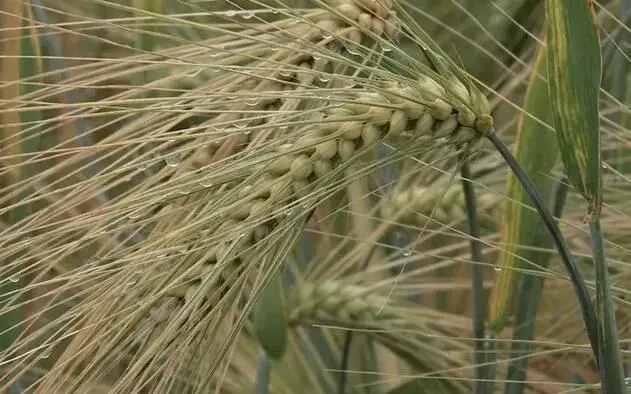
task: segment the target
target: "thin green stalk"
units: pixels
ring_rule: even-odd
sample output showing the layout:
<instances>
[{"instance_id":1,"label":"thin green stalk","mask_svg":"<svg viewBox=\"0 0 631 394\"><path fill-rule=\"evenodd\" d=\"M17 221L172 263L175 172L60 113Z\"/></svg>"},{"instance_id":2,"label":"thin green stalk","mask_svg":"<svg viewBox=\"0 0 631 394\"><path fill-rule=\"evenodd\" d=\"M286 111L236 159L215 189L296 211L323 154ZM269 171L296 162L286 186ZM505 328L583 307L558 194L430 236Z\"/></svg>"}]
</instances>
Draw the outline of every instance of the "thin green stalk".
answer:
<instances>
[{"instance_id":1,"label":"thin green stalk","mask_svg":"<svg viewBox=\"0 0 631 394\"><path fill-rule=\"evenodd\" d=\"M521 278L517 298L521 301L516 308L513 339L514 341L511 347L511 356L516 358L509 363L504 394L524 394L528 359L526 355L531 347L529 341L534 340L535 321L544 280L540 275L523 274ZM555 204L553 210L554 217L561 218L568 191L567 180L565 179L560 182L555 194ZM539 261L538 267L545 268L549 260L550 253L538 253L538 256L533 256L530 261ZM538 257L546 259L541 261ZM546 265L542 266L542 262Z\"/></svg>"},{"instance_id":2,"label":"thin green stalk","mask_svg":"<svg viewBox=\"0 0 631 394\"><path fill-rule=\"evenodd\" d=\"M599 215L592 215L589 219L589 226L596 277L596 301L597 307L599 344L601 344L599 355L600 375L603 394L616 394L624 392L624 375L621 358L620 349L611 289L611 280L609 276Z\"/></svg>"},{"instance_id":3,"label":"thin green stalk","mask_svg":"<svg viewBox=\"0 0 631 394\"><path fill-rule=\"evenodd\" d=\"M485 335L486 301L483 282L484 278L483 268L480 264L483 260L482 245L479 239L480 235L477 214L477 209L476 198L473 186L471 182L471 172L468 164L465 160L461 166L462 187L465 198L468 222L468 228L470 240L472 295L473 329L475 340L475 345L474 360L476 365L475 372L475 386L474 393L478 394L487 393L492 393L492 384L491 380L493 377L489 375L490 366L486 364L488 355L485 354Z\"/></svg>"},{"instance_id":4,"label":"thin green stalk","mask_svg":"<svg viewBox=\"0 0 631 394\"><path fill-rule=\"evenodd\" d=\"M257 372L256 381L255 394L269 394L270 370L270 363L267 354L264 350L261 350L259 356Z\"/></svg>"},{"instance_id":5,"label":"thin green stalk","mask_svg":"<svg viewBox=\"0 0 631 394\"><path fill-rule=\"evenodd\" d=\"M502 156L520 182L531 199L551 235L565 267L568 272L576 293L580 305L583 318L594 356L598 359L598 323L593 305L584 281L564 238L555 222L546 205L539 195L536 189L528 177L523 171L508 148L499 138L495 133L488 135L489 139Z\"/></svg>"},{"instance_id":6,"label":"thin green stalk","mask_svg":"<svg viewBox=\"0 0 631 394\"><path fill-rule=\"evenodd\" d=\"M350 356L350 350L353 336L353 332L349 330L345 334L344 342L343 346L342 355L340 366L341 375L338 387L338 394L344 394L346 389L347 379L347 373ZM364 269L367 265L371 259L374 252L376 248L376 245L373 245L366 256L365 255L359 266L360 271Z\"/></svg>"}]
</instances>

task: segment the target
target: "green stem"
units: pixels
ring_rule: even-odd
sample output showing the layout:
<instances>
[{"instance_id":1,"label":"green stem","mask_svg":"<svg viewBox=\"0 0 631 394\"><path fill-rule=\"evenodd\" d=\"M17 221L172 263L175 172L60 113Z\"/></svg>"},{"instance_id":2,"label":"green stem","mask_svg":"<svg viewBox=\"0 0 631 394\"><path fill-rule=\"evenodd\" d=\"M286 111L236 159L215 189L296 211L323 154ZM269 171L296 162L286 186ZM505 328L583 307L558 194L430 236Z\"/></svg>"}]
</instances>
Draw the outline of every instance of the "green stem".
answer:
<instances>
[{"instance_id":1,"label":"green stem","mask_svg":"<svg viewBox=\"0 0 631 394\"><path fill-rule=\"evenodd\" d=\"M611 280L609 276L599 215L592 215L589 219L589 225L596 279L596 299L598 323L599 356L600 374L603 394L624 394L624 374L621 359L620 348L611 289Z\"/></svg>"},{"instance_id":2,"label":"green stem","mask_svg":"<svg viewBox=\"0 0 631 394\"><path fill-rule=\"evenodd\" d=\"M530 349L530 342L534 339L536 315L544 282L543 276L533 274L522 274L516 299L522 300L516 310L514 327L513 342L510 354L514 359L509 363L504 394L523 394L525 390L528 358L526 356ZM555 204L553 210L554 218L561 218L568 190L567 178L560 182L555 195ZM539 269L545 269L549 262L550 253L532 253L528 260L537 262ZM545 247L548 247L549 239L544 239Z\"/></svg>"},{"instance_id":3,"label":"green stem","mask_svg":"<svg viewBox=\"0 0 631 394\"><path fill-rule=\"evenodd\" d=\"M353 331L349 330L345 335L343 347L342 356L340 367L341 374L338 389L338 394L344 394L346 390L347 377L347 373L350 356L350 349L353 337ZM359 270L361 271L365 269L369 262L376 248L374 244L366 255L363 259L360 264Z\"/></svg>"},{"instance_id":4,"label":"green stem","mask_svg":"<svg viewBox=\"0 0 631 394\"><path fill-rule=\"evenodd\" d=\"M500 153L522 185L532 201L551 235L564 265L569 274L577 296L594 356L595 356L598 363L599 346L598 337L598 323L594 308L585 283L564 238L552 216L547 208L545 203L539 195L534 185L522 169L510 151L494 132L488 136L489 139Z\"/></svg>"},{"instance_id":5,"label":"green stem","mask_svg":"<svg viewBox=\"0 0 631 394\"><path fill-rule=\"evenodd\" d=\"M269 360L265 351L261 350L259 357L257 372L255 394L269 394L270 369Z\"/></svg>"},{"instance_id":6,"label":"green stem","mask_svg":"<svg viewBox=\"0 0 631 394\"><path fill-rule=\"evenodd\" d=\"M473 328L474 336L476 340L475 345L474 360L476 365L475 372L475 388L474 393L478 394L489 393L493 393L489 386L492 378L489 374L490 368L486 363L487 359L485 352L485 335L486 301L483 282L484 278L483 268L480 264L483 260L482 247L479 237L479 226L477 216L477 209L476 198L473 186L471 182L471 172L468 164L465 160L461 167L462 186L467 209L468 227L470 238L472 294Z\"/></svg>"}]
</instances>

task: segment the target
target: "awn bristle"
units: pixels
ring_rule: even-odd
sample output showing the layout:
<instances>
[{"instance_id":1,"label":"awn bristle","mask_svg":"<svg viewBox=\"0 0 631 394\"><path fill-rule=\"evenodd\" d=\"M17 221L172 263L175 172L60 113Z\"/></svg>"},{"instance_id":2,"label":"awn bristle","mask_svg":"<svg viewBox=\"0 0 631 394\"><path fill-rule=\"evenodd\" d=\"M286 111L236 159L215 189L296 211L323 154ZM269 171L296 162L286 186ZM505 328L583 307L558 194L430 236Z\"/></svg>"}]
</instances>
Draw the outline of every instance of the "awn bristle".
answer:
<instances>
[{"instance_id":1,"label":"awn bristle","mask_svg":"<svg viewBox=\"0 0 631 394\"><path fill-rule=\"evenodd\" d=\"M493 128L489 105L481 94L449 74L443 77L451 83L446 87L426 74L407 84L376 80L358 89L344 89L335 100L324 99L325 106L310 104L317 101L300 93L319 86L318 75L337 77L335 66L343 54L336 42L339 38L359 44L376 37L396 38L395 14L390 9L392 3L367 0L335 0L332 11L316 13L312 19L288 28L291 32L287 47L276 52L263 52L267 57L254 63L261 72L235 73L225 64L220 64L222 72L215 80L233 77L235 81L230 90L217 94L242 93L245 99L212 107L217 116L203 125L213 129L213 136L173 171L173 178L186 176L192 167L202 177L202 170L219 166L234 166L233 179L223 182L214 182L201 192L180 198L170 209L185 211L194 199L204 198L212 202L210 206L219 208L205 229L194 234L200 242L187 245L188 254L183 258L176 252L162 257L157 267L145 267L132 292L121 295L108 310L77 310L85 327L66 350L68 363L46 377L41 390L53 393L64 383L58 378L75 375L72 384L75 389L83 387L85 379L104 374L90 357L106 363L119 361L121 351L130 346L141 348L125 370L126 380L113 388L117 392L135 390L151 381L163 370L156 354L167 349L180 353L193 352L199 337L210 335L218 345L232 339L224 333L228 312L241 300L233 301L227 296L240 286L247 295L262 275L257 270L279 241L279 231L290 224L304 226L308 211L317 205L322 190L343 176L343 168L385 139L409 134L416 145L438 140L464 151L476 151ZM159 244L151 237L162 237L173 220L190 220L201 211L170 217L158 224L143 247L150 251ZM304 111L306 120L283 127L284 114L297 110ZM244 166L233 157L255 157L259 164ZM220 352L208 356L210 370L217 368ZM165 260L176 265L162 282L154 278L164 278ZM125 310L135 312L134 319L118 321ZM211 333L200 322L216 327ZM274 139L283 140L282 144L270 144ZM325 48L321 57L314 49ZM302 38L302 45L295 44L297 36ZM293 215L296 207L305 212Z\"/></svg>"}]
</instances>

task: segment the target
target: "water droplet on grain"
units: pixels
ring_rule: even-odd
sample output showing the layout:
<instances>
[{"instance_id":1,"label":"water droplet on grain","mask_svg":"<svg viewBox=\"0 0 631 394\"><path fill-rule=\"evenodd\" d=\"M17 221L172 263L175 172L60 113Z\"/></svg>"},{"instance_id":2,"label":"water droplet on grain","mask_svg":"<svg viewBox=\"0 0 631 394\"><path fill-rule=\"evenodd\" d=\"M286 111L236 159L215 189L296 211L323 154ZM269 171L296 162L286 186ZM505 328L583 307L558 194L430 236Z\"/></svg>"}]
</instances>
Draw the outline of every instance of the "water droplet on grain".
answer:
<instances>
[{"instance_id":1,"label":"water droplet on grain","mask_svg":"<svg viewBox=\"0 0 631 394\"><path fill-rule=\"evenodd\" d=\"M403 249L402 252L403 256L407 257L411 256L412 252L412 251L413 250L405 248L407 249Z\"/></svg>"},{"instance_id":2,"label":"water droplet on grain","mask_svg":"<svg viewBox=\"0 0 631 394\"><path fill-rule=\"evenodd\" d=\"M19 275L15 274L9 277L9 281L13 283L17 283L21 280L20 279Z\"/></svg>"},{"instance_id":3,"label":"water droplet on grain","mask_svg":"<svg viewBox=\"0 0 631 394\"><path fill-rule=\"evenodd\" d=\"M494 271L498 272L502 271L502 267L498 266L494 266Z\"/></svg>"},{"instance_id":4,"label":"water droplet on grain","mask_svg":"<svg viewBox=\"0 0 631 394\"><path fill-rule=\"evenodd\" d=\"M271 13L273 14L277 14L279 13L278 9L272 8L271 9Z\"/></svg>"}]
</instances>

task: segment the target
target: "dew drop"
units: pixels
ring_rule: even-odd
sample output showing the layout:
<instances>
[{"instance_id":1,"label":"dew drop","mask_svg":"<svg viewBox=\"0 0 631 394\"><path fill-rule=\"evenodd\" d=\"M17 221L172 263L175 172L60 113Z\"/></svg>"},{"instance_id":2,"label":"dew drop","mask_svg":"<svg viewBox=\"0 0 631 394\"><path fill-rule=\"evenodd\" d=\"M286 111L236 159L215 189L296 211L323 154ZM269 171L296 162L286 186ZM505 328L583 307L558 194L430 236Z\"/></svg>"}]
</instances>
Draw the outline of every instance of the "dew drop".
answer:
<instances>
[{"instance_id":1,"label":"dew drop","mask_svg":"<svg viewBox=\"0 0 631 394\"><path fill-rule=\"evenodd\" d=\"M225 15L231 17L233 17L238 13L234 10L229 10L225 12Z\"/></svg>"},{"instance_id":2,"label":"dew drop","mask_svg":"<svg viewBox=\"0 0 631 394\"><path fill-rule=\"evenodd\" d=\"M328 33L322 33L322 38L326 40L332 39L333 35L327 32Z\"/></svg>"},{"instance_id":3,"label":"dew drop","mask_svg":"<svg viewBox=\"0 0 631 394\"><path fill-rule=\"evenodd\" d=\"M345 48L348 53L352 55L360 55L361 53L354 44L345 44Z\"/></svg>"},{"instance_id":4,"label":"dew drop","mask_svg":"<svg viewBox=\"0 0 631 394\"><path fill-rule=\"evenodd\" d=\"M47 347L43 349L41 356L42 359L46 359L50 357L52 349L50 348L52 347Z\"/></svg>"},{"instance_id":5,"label":"dew drop","mask_svg":"<svg viewBox=\"0 0 631 394\"><path fill-rule=\"evenodd\" d=\"M128 218L132 219L136 219L140 217L141 216L141 212L139 209L128 214Z\"/></svg>"},{"instance_id":6,"label":"dew drop","mask_svg":"<svg viewBox=\"0 0 631 394\"><path fill-rule=\"evenodd\" d=\"M502 271L502 267L498 266L494 266L494 271L498 272Z\"/></svg>"},{"instance_id":7,"label":"dew drop","mask_svg":"<svg viewBox=\"0 0 631 394\"><path fill-rule=\"evenodd\" d=\"M143 171L147 169L149 165L149 163L145 161L140 161L137 166L139 170Z\"/></svg>"},{"instance_id":8,"label":"dew drop","mask_svg":"<svg viewBox=\"0 0 631 394\"><path fill-rule=\"evenodd\" d=\"M183 196L187 196L186 195L190 194L190 190L188 189L182 188L177 191L177 193Z\"/></svg>"},{"instance_id":9,"label":"dew drop","mask_svg":"<svg viewBox=\"0 0 631 394\"><path fill-rule=\"evenodd\" d=\"M199 183L201 187L208 188L209 188L213 186L213 182L207 181L209 182L205 182L203 181Z\"/></svg>"},{"instance_id":10,"label":"dew drop","mask_svg":"<svg viewBox=\"0 0 631 394\"><path fill-rule=\"evenodd\" d=\"M279 71L279 75L285 77L290 77L292 73L290 70L282 69Z\"/></svg>"},{"instance_id":11,"label":"dew drop","mask_svg":"<svg viewBox=\"0 0 631 394\"><path fill-rule=\"evenodd\" d=\"M167 166L173 168L177 167L179 164L181 159L179 154L177 153L171 153L173 154L165 155L164 159Z\"/></svg>"},{"instance_id":12,"label":"dew drop","mask_svg":"<svg viewBox=\"0 0 631 394\"><path fill-rule=\"evenodd\" d=\"M393 50L393 46L390 43L386 42L381 42L380 45L383 52L389 52Z\"/></svg>"},{"instance_id":13,"label":"dew drop","mask_svg":"<svg viewBox=\"0 0 631 394\"><path fill-rule=\"evenodd\" d=\"M251 106L255 106L259 104L260 103L260 99L255 97L251 97L253 98L247 98L245 101L246 105Z\"/></svg>"},{"instance_id":14,"label":"dew drop","mask_svg":"<svg viewBox=\"0 0 631 394\"><path fill-rule=\"evenodd\" d=\"M252 12L246 12L242 14L242 18L247 20L252 18L253 16L254 18L254 13Z\"/></svg>"},{"instance_id":15,"label":"dew drop","mask_svg":"<svg viewBox=\"0 0 631 394\"><path fill-rule=\"evenodd\" d=\"M412 252L411 250L406 248L402 250L402 255L406 257L407 257L411 256Z\"/></svg>"},{"instance_id":16,"label":"dew drop","mask_svg":"<svg viewBox=\"0 0 631 394\"><path fill-rule=\"evenodd\" d=\"M185 73L186 77L192 78L196 77L201 73L203 69L201 68L196 69L198 70L194 70L191 72L186 74Z\"/></svg>"},{"instance_id":17,"label":"dew drop","mask_svg":"<svg viewBox=\"0 0 631 394\"><path fill-rule=\"evenodd\" d=\"M9 281L13 283L18 283L20 281L20 277L16 274L9 276Z\"/></svg>"},{"instance_id":18,"label":"dew drop","mask_svg":"<svg viewBox=\"0 0 631 394\"><path fill-rule=\"evenodd\" d=\"M278 14L279 12L277 9L273 8L271 10L272 15L273 14Z\"/></svg>"},{"instance_id":19,"label":"dew drop","mask_svg":"<svg viewBox=\"0 0 631 394\"><path fill-rule=\"evenodd\" d=\"M329 75L325 74L320 74L319 76L319 80L322 82L327 82L331 81L331 77Z\"/></svg>"}]
</instances>

